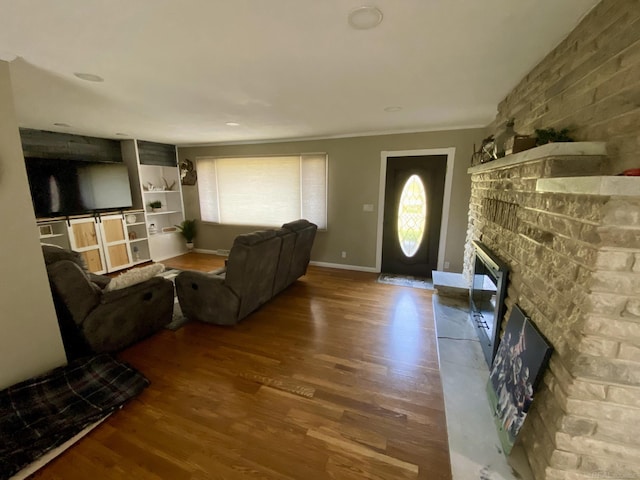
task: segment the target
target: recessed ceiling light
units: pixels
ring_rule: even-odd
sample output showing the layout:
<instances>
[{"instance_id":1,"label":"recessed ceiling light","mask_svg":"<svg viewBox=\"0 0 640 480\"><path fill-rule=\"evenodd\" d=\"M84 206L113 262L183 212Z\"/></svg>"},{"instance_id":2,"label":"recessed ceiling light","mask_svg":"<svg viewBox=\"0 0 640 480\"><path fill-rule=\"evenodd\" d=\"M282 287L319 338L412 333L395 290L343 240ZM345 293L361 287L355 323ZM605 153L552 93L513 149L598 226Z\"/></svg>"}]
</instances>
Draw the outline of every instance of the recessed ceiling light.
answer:
<instances>
[{"instance_id":1,"label":"recessed ceiling light","mask_svg":"<svg viewBox=\"0 0 640 480\"><path fill-rule=\"evenodd\" d=\"M354 28L359 30L370 29L375 27L381 23L383 16L381 10L374 6L362 6L352 10L349 14L348 19L348 23Z\"/></svg>"},{"instance_id":2,"label":"recessed ceiling light","mask_svg":"<svg viewBox=\"0 0 640 480\"><path fill-rule=\"evenodd\" d=\"M385 113L386 112L397 112L402 110L404 108L400 106L391 106L384 108Z\"/></svg>"},{"instance_id":3,"label":"recessed ceiling light","mask_svg":"<svg viewBox=\"0 0 640 480\"><path fill-rule=\"evenodd\" d=\"M115 135L120 136L130 136L126 133L117 132L116 134L115 132Z\"/></svg>"},{"instance_id":4,"label":"recessed ceiling light","mask_svg":"<svg viewBox=\"0 0 640 480\"><path fill-rule=\"evenodd\" d=\"M236 127L234 126L238 126L241 124L234 122L226 122L227 127L228 126L231 126Z\"/></svg>"},{"instance_id":5,"label":"recessed ceiling light","mask_svg":"<svg viewBox=\"0 0 640 480\"><path fill-rule=\"evenodd\" d=\"M95 82L103 82L104 80L103 78L97 75L89 73L88 73L77 72L73 74L78 78L86 81Z\"/></svg>"},{"instance_id":6,"label":"recessed ceiling light","mask_svg":"<svg viewBox=\"0 0 640 480\"><path fill-rule=\"evenodd\" d=\"M53 124L55 126L67 128L72 126L68 124L60 122L57 122Z\"/></svg>"}]
</instances>

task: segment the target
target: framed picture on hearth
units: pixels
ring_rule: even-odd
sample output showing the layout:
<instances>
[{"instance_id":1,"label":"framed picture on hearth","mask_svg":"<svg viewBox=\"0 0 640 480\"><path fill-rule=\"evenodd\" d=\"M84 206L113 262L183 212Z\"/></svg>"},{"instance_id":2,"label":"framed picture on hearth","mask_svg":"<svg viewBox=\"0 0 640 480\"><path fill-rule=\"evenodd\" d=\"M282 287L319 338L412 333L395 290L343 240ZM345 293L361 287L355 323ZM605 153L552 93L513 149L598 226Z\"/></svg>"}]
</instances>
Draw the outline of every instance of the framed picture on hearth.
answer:
<instances>
[{"instance_id":1,"label":"framed picture on hearth","mask_svg":"<svg viewBox=\"0 0 640 480\"><path fill-rule=\"evenodd\" d=\"M543 374L552 351L552 347L529 319L516 304L513 308L491 367L487 390L504 451L509 454L518 435L533 401L535 390Z\"/></svg>"}]
</instances>

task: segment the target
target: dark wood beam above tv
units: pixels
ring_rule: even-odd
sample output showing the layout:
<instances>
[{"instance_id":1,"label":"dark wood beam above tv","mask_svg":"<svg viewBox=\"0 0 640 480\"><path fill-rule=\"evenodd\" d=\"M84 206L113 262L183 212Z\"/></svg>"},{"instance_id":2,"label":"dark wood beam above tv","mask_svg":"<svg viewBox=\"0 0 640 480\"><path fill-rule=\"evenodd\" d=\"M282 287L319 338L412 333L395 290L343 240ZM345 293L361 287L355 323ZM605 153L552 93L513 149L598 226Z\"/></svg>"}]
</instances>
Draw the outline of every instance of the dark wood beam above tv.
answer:
<instances>
[{"instance_id":1,"label":"dark wood beam above tv","mask_svg":"<svg viewBox=\"0 0 640 480\"><path fill-rule=\"evenodd\" d=\"M20 133L24 157L70 160L110 162L123 163L120 141L116 140L63 133L21 128Z\"/></svg>"}]
</instances>

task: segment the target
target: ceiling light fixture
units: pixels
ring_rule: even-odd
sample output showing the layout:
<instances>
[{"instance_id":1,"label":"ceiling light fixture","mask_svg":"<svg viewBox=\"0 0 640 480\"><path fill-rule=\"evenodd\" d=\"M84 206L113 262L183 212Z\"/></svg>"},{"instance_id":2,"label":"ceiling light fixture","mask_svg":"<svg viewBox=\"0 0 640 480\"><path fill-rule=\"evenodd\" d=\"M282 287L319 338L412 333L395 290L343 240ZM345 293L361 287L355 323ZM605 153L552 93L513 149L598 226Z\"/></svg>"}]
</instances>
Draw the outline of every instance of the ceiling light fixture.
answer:
<instances>
[{"instance_id":1,"label":"ceiling light fixture","mask_svg":"<svg viewBox=\"0 0 640 480\"><path fill-rule=\"evenodd\" d=\"M126 136L128 137L129 135L127 133L117 132L114 134L117 136Z\"/></svg>"},{"instance_id":2,"label":"ceiling light fixture","mask_svg":"<svg viewBox=\"0 0 640 480\"><path fill-rule=\"evenodd\" d=\"M374 28L381 23L383 16L381 10L374 6L363 6L353 9L348 16L348 24L355 29L362 30Z\"/></svg>"},{"instance_id":3,"label":"ceiling light fixture","mask_svg":"<svg viewBox=\"0 0 640 480\"><path fill-rule=\"evenodd\" d=\"M97 75L89 73L87 73L77 72L73 75L80 79L87 81L94 82L103 82L104 80L103 78Z\"/></svg>"},{"instance_id":4,"label":"ceiling light fixture","mask_svg":"<svg viewBox=\"0 0 640 480\"><path fill-rule=\"evenodd\" d=\"M62 127L67 128L72 127L69 124L60 122L53 123L54 126Z\"/></svg>"},{"instance_id":5,"label":"ceiling light fixture","mask_svg":"<svg viewBox=\"0 0 640 480\"><path fill-rule=\"evenodd\" d=\"M240 124L236 122L226 122L226 125L229 126L236 127L234 126L239 126Z\"/></svg>"},{"instance_id":6,"label":"ceiling light fixture","mask_svg":"<svg viewBox=\"0 0 640 480\"><path fill-rule=\"evenodd\" d=\"M400 106L391 106L384 108L385 113L386 112L397 112L402 110L404 108Z\"/></svg>"}]
</instances>

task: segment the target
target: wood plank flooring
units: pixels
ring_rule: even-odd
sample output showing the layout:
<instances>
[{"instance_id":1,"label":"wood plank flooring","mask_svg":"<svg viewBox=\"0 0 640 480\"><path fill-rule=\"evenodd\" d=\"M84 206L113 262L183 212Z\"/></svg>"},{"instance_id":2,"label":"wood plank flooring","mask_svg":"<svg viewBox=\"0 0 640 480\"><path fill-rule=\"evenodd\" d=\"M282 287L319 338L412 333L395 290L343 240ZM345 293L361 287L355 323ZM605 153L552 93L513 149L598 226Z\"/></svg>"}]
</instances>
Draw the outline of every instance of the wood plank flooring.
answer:
<instances>
[{"instance_id":1,"label":"wood plank flooring","mask_svg":"<svg viewBox=\"0 0 640 480\"><path fill-rule=\"evenodd\" d=\"M150 387L65 453L31 477L39 479L165 479L188 480L221 479L346 479L433 479L451 479L442 388L439 371L430 291L378 284L376 274L311 267L308 274L235 327L220 327L192 322L176 331L165 330L117 355L143 372L151 381ZM192 253L164 262L168 267L212 270L224 264L221 257Z\"/></svg>"}]
</instances>

